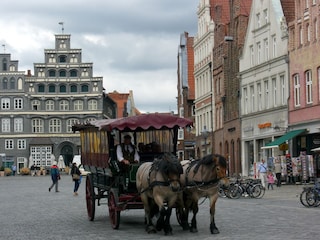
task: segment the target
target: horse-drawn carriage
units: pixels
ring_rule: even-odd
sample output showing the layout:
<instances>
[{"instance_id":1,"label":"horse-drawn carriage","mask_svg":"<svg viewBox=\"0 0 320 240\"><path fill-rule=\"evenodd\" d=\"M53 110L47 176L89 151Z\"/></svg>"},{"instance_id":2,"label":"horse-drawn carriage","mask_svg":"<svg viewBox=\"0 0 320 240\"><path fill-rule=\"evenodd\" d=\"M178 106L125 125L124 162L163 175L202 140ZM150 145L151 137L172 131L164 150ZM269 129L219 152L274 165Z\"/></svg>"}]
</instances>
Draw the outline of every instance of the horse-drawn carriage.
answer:
<instances>
[{"instance_id":1,"label":"horse-drawn carriage","mask_svg":"<svg viewBox=\"0 0 320 240\"><path fill-rule=\"evenodd\" d=\"M165 153L171 153L176 155L177 151L178 133L179 129L193 125L191 120L167 114L144 114L142 115L117 119L105 119L93 121L89 123L73 125L73 132L79 131L81 144L81 159L85 170L90 172L86 178L86 200L87 212L89 220L93 221L95 216L95 207L100 205L102 199L107 199L111 224L114 229L118 229L120 222L120 212L129 209L143 209L144 205L140 196L142 191L149 190L147 189L137 191L136 185L136 172L140 165L145 162L152 162L156 159L162 159ZM122 171L116 156L116 146L121 143L122 139L125 134L131 134L134 146L139 146L140 164L130 164L129 174Z\"/></svg>"}]
</instances>

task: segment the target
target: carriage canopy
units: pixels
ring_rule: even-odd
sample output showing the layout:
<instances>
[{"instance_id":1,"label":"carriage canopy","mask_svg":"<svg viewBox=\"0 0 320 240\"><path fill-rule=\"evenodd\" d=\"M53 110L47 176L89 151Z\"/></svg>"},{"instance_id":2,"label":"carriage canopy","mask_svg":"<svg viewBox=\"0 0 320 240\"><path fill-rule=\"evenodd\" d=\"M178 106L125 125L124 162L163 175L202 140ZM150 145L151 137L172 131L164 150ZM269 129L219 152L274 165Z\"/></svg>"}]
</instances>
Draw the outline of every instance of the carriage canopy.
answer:
<instances>
[{"instance_id":1,"label":"carriage canopy","mask_svg":"<svg viewBox=\"0 0 320 240\"><path fill-rule=\"evenodd\" d=\"M192 126L193 122L188 119L175 116L169 114L154 113L150 114L144 114L136 116L127 117L115 119L106 119L96 120L89 123L85 125L77 125L73 126L73 131L79 131L85 128L90 127L94 127L105 130L110 131L114 129L121 131L139 131L155 129L171 129L175 127L185 127Z\"/></svg>"}]
</instances>

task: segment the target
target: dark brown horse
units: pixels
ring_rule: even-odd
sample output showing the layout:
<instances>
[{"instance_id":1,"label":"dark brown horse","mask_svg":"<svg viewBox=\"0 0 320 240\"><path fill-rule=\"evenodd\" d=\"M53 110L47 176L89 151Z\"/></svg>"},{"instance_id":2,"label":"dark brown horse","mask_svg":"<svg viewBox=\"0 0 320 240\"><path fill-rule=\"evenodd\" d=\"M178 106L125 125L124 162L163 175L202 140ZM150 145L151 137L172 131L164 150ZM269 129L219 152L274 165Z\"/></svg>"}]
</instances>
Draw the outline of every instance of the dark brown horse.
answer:
<instances>
[{"instance_id":1,"label":"dark brown horse","mask_svg":"<svg viewBox=\"0 0 320 240\"><path fill-rule=\"evenodd\" d=\"M197 232L197 225L196 216L198 212L198 200L203 197L209 198L210 202L210 230L212 234L217 234L219 231L215 224L215 205L218 198L219 183L228 187L229 181L226 177L227 162L225 158L219 155L211 154L200 159L192 161L182 161L181 163L184 171L180 178L181 184L184 188L182 200L180 197L177 203L177 210L178 218L180 218L180 223L184 229L190 229L191 232ZM193 211L193 216L189 227L188 219L189 211Z\"/></svg>"},{"instance_id":2,"label":"dark brown horse","mask_svg":"<svg viewBox=\"0 0 320 240\"><path fill-rule=\"evenodd\" d=\"M172 209L177 199L180 189L180 174L182 174L183 170L181 165L177 158L171 154L167 153L160 159L156 160L153 162L148 162L144 163L138 168L136 176L136 185L145 209L146 231L149 233L154 233L163 229L166 235L172 235L172 229L170 223L170 218L172 211ZM159 212L160 214L155 227L152 222L152 217L156 214L154 212Z\"/></svg>"}]
</instances>

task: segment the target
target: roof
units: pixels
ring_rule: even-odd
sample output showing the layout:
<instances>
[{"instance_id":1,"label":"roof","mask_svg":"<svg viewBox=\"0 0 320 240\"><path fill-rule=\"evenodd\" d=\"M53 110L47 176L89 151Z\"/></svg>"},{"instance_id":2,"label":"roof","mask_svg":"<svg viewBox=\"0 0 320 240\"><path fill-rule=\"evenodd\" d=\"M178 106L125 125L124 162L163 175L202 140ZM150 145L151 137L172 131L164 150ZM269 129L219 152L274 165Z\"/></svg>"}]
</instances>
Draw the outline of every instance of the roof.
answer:
<instances>
[{"instance_id":1,"label":"roof","mask_svg":"<svg viewBox=\"0 0 320 240\"><path fill-rule=\"evenodd\" d=\"M105 129L111 131L115 129L122 131L146 130L151 129L168 129L176 127L183 127L192 126L193 122L191 120L168 114L154 113L150 114L144 114L136 116L114 119L104 119L93 121L88 124L82 125L77 125L73 126L73 131L79 131L83 129L93 127L101 129Z\"/></svg>"}]
</instances>

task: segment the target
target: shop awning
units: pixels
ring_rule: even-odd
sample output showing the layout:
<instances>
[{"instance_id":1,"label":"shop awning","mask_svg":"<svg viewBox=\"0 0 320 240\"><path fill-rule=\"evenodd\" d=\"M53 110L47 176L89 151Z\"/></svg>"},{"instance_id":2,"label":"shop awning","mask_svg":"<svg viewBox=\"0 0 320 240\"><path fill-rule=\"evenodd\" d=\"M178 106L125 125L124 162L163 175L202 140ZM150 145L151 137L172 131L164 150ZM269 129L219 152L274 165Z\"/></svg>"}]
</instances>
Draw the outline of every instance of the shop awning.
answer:
<instances>
[{"instance_id":1,"label":"shop awning","mask_svg":"<svg viewBox=\"0 0 320 240\"><path fill-rule=\"evenodd\" d=\"M314 152L319 151L320 151L320 147L316 147L318 148L311 149L311 151L316 151Z\"/></svg>"},{"instance_id":2,"label":"shop awning","mask_svg":"<svg viewBox=\"0 0 320 240\"><path fill-rule=\"evenodd\" d=\"M306 129L298 129L300 130L295 130L291 131L280 137L275 140L274 141L267 144L263 147L261 147L261 149L265 149L274 148L278 147L279 145L286 142L286 141L291 139L297 136L306 131Z\"/></svg>"}]
</instances>

